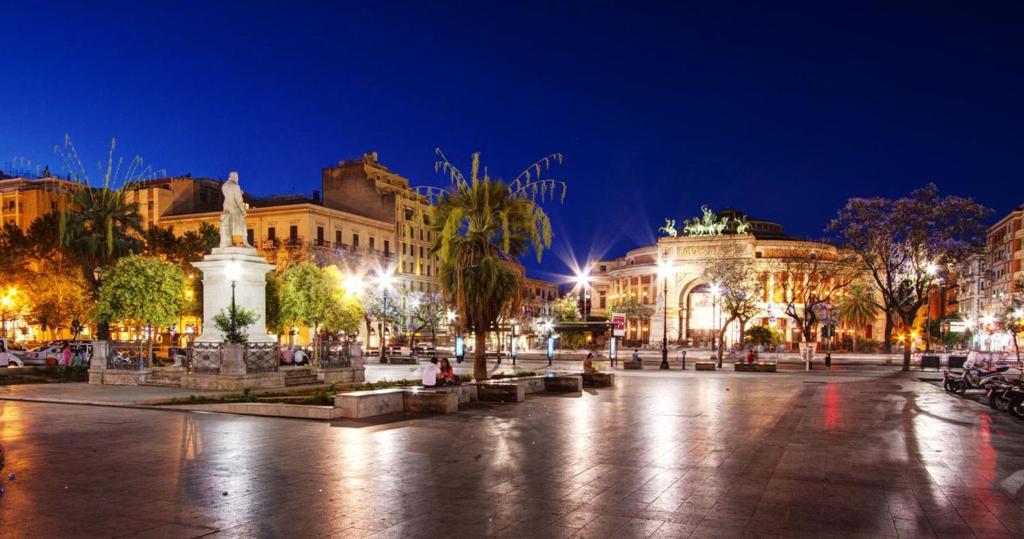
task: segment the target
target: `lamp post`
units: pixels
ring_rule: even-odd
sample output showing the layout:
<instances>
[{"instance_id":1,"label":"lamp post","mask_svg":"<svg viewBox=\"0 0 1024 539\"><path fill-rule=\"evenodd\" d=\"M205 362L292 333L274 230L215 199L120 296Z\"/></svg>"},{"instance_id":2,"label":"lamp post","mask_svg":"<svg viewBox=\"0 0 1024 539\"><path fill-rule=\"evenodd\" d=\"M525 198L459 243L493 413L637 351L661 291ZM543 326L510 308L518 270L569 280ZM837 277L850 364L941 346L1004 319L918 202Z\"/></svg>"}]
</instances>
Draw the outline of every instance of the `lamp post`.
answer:
<instances>
[{"instance_id":1,"label":"lamp post","mask_svg":"<svg viewBox=\"0 0 1024 539\"><path fill-rule=\"evenodd\" d=\"M588 320L587 297L587 291L590 280L590 269L589 267L585 269L577 271L575 279L577 284L580 288L582 298L583 312L583 318L585 322Z\"/></svg>"},{"instance_id":2,"label":"lamp post","mask_svg":"<svg viewBox=\"0 0 1024 539\"><path fill-rule=\"evenodd\" d=\"M384 320L387 316L388 310L389 292L393 282L393 270L379 270L376 276L376 282L378 289L383 295L381 319L379 321L379 362L383 364L388 362L385 354L386 338L384 327Z\"/></svg>"},{"instance_id":3,"label":"lamp post","mask_svg":"<svg viewBox=\"0 0 1024 539\"><path fill-rule=\"evenodd\" d=\"M96 335L97 340L110 340L109 321L102 320L97 322ZM93 276L98 286L102 284L102 282L105 277L105 271L100 267L96 267L93 271Z\"/></svg>"},{"instance_id":4,"label":"lamp post","mask_svg":"<svg viewBox=\"0 0 1024 539\"><path fill-rule=\"evenodd\" d=\"M518 326L518 322L513 322L511 327L510 346L510 354L512 362L513 367L517 366L516 365L516 360L517 352L516 339Z\"/></svg>"},{"instance_id":5,"label":"lamp post","mask_svg":"<svg viewBox=\"0 0 1024 539\"><path fill-rule=\"evenodd\" d=\"M719 324L717 306L719 296L721 292L721 288L719 284L713 283L710 288L713 304L712 321L713 329L712 350L720 353L715 354L718 356L718 368L722 368L722 359L719 348L718 337L718 326Z\"/></svg>"},{"instance_id":6,"label":"lamp post","mask_svg":"<svg viewBox=\"0 0 1024 539\"><path fill-rule=\"evenodd\" d=\"M658 273L662 278L663 288L662 292L663 312L663 334L661 352L661 363L659 369L665 370L669 369L667 339L667 301L668 279L673 269L670 262L663 260L658 262Z\"/></svg>"}]
</instances>

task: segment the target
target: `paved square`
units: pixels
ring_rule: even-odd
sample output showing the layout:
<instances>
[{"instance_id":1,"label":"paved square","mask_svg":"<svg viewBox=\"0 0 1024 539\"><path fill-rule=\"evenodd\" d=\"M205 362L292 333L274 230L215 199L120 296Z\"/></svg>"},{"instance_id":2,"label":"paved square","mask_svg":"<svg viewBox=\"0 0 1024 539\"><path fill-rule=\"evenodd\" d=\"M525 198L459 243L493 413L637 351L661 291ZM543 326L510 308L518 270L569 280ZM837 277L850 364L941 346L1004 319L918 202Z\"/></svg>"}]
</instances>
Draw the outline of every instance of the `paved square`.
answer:
<instances>
[{"instance_id":1,"label":"paved square","mask_svg":"<svg viewBox=\"0 0 1024 539\"><path fill-rule=\"evenodd\" d=\"M934 386L893 373L748 375L645 372L621 377L614 389L585 392L581 397L532 395L519 405L477 405L451 416L409 418L386 423L323 422L70 405L0 401L0 441L5 452L4 494L0 502L0 534L4 537L318 537L644 537L881 536L1020 537L1024 528L1024 423L971 401L950 396Z\"/></svg>"}]
</instances>

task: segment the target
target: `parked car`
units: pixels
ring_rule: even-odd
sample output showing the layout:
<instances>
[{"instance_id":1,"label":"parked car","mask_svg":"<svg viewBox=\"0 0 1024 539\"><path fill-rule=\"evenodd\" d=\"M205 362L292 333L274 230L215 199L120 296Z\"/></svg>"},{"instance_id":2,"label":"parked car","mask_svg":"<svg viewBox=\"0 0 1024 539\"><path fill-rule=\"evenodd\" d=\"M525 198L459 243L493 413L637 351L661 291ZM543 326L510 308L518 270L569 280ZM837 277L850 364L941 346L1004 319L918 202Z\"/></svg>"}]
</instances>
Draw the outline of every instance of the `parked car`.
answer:
<instances>
[{"instance_id":1,"label":"parked car","mask_svg":"<svg viewBox=\"0 0 1024 539\"><path fill-rule=\"evenodd\" d=\"M431 357L437 355L437 351L434 344L430 342L421 342L417 343L414 349L415 354L419 356L426 356Z\"/></svg>"},{"instance_id":2,"label":"parked car","mask_svg":"<svg viewBox=\"0 0 1024 539\"><path fill-rule=\"evenodd\" d=\"M0 338L0 367L17 366L23 366L24 364L23 360L19 356L19 352L25 352L25 349L16 343L4 338Z\"/></svg>"}]
</instances>

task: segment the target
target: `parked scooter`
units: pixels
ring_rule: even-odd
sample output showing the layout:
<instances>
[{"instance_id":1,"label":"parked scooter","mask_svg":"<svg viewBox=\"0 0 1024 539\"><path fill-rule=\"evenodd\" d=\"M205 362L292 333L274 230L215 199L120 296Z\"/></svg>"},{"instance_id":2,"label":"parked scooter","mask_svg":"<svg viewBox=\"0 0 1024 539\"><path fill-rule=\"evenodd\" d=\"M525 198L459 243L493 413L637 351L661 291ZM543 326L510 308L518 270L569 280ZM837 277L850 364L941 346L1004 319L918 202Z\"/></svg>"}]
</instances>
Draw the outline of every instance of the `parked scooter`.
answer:
<instances>
[{"instance_id":1,"label":"parked scooter","mask_svg":"<svg viewBox=\"0 0 1024 539\"><path fill-rule=\"evenodd\" d=\"M996 382L1007 382L1003 374L1010 368L1007 366L1000 366L990 370L982 369L975 367L965 368L962 373L954 373L947 371L943 373L944 378L943 386L946 391L962 394L968 390L977 389L984 389L989 385Z\"/></svg>"}]
</instances>

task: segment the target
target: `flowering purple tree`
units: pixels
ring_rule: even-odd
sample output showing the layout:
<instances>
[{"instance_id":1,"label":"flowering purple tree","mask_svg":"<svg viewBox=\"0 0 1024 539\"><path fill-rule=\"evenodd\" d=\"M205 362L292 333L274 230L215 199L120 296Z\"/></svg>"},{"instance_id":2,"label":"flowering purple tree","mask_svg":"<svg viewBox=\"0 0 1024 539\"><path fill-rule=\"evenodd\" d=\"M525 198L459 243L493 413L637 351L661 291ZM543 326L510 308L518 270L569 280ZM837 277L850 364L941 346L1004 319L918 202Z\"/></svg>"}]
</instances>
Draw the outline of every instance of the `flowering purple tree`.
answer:
<instances>
[{"instance_id":1,"label":"flowering purple tree","mask_svg":"<svg viewBox=\"0 0 1024 539\"><path fill-rule=\"evenodd\" d=\"M992 211L970 199L953 195L939 196L937 186L930 184L911 192L909 196L893 200L880 197L850 199L827 228L829 233L835 234L843 245L857 253L881 296L881 307L886 314L885 348L891 349L893 324L898 321L904 330L906 340L903 357L903 371L909 370L911 353L910 332L921 308L927 303L929 291L940 282L940 268L953 268L984 244L984 221Z\"/></svg>"}]
</instances>

